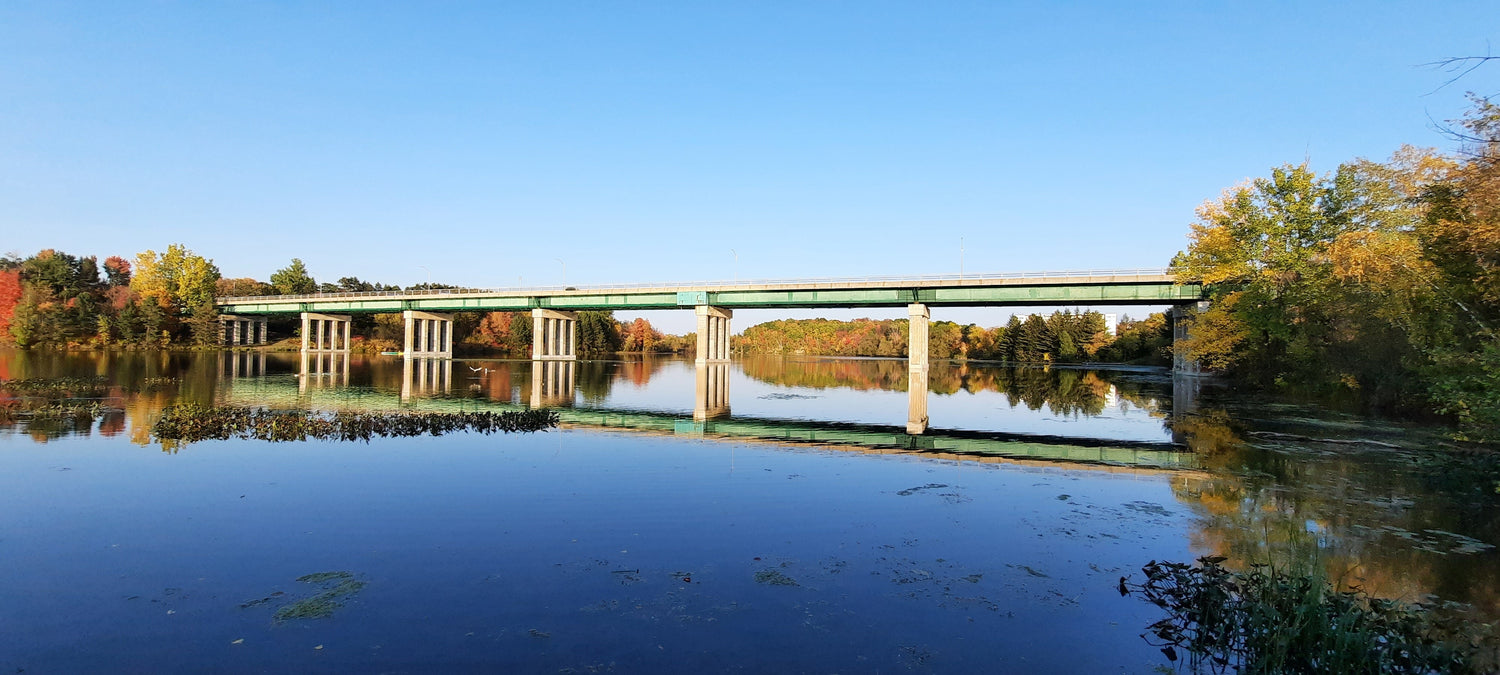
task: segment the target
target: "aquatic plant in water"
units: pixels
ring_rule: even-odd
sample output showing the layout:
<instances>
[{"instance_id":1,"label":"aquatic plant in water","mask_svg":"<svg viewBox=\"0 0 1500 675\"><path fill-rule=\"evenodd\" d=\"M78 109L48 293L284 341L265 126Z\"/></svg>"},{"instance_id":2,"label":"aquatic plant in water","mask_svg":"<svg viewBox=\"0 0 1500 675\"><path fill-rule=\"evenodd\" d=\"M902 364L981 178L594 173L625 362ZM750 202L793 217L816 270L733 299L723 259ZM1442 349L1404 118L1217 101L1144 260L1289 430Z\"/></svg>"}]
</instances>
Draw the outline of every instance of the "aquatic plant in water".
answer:
<instances>
[{"instance_id":1,"label":"aquatic plant in water","mask_svg":"<svg viewBox=\"0 0 1500 675\"><path fill-rule=\"evenodd\" d=\"M60 378L37 378L0 381L0 425L6 426L22 422L32 431L45 429L49 434L58 430L86 428L99 416L112 412L118 412L118 408L105 404L108 398L102 396L108 388L107 379L102 377L64 377Z\"/></svg>"},{"instance_id":2,"label":"aquatic plant in water","mask_svg":"<svg viewBox=\"0 0 1500 675\"><path fill-rule=\"evenodd\" d=\"M298 582L314 585L322 589L317 594L285 605L277 609L272 618L278 623L291 620L327 618L347 600L363 590L366 583L355 578L353 574L343 571L310 574L297 578Z\"/></svg>"},{"instance_id":3,"label":"aquatic plant in water","mask_svg":"<svg viewBox=\"0 0 1500 675\"><path fill-rule=\"evenodd\" d=\"M1488 673L1494 665L1492 626L1471 623L1440 613L1436 605L1373 598L1359 590L1337 590L1319 574L1298 574L1258 563L1243 573L1223 567L1224 557L1200 557L1198 565L1152 561L1142 568L1146 579L1140 584L1121 576L1118 589L1122 595L1138 594L1170 614L1151 625L1143 636L1176 663L1179 649L1188 652L1189 667L1199 672L1205 665L1215 672L1262 673Z\"/></svg>"},{"instance_id":4,"label":"aquatic plant in water","mask_svg":"<svg viewBox=\"0 0 1500 675\"><path fill-rule=\"evenodd\" d=\"M369 440L374 437L406 437L468 431L485 434L540 431L557 426L559 418L555 411L542 409L521 411L491 412L362 413L354 412L275 411L240 407L207 407L195 404L181 404L167 408L153 426L152 432L158 439L191 441L237 438L273 441L326 440Z\"/></svg>"},{"instance_id":5,"label":"aquatic plant in water","mask_svg":"<svg viewBox=\"0 0 1500 675\"><path fill-rule=\"evenodd\" d=\"M91 376L87 377L25 378L0 381L0 389L20 394L49 397L61 397L67 394L76 395L80 393L99 391L108 387L108 378L101 376Z\"/></svg>"}]
</instances>

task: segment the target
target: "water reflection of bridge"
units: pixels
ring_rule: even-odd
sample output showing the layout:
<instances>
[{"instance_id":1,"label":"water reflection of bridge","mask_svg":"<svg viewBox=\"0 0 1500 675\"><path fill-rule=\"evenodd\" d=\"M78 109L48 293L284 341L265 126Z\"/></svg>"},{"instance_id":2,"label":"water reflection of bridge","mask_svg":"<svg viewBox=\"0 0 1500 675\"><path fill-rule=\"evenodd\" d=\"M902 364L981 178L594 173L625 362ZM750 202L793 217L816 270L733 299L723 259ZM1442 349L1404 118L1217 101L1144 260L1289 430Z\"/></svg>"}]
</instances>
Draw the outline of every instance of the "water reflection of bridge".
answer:
<instances>
[{"instance_id":1,"label":"water reflection of bridge","mask_svg":"<svg viewBox=\"0 0 1500 675\"><path fill-rule=\"evenodd\" d=\"M908 389L908 418L906 426L730 415L729 364L698 364L695 370L695 402L691 413L668 411L579 406L576 392L579 363L571 361L531 361L529 391L498 400L473 396L477 391L454 391L451 359L403 359L401 391L350 386L347 356L342 360L302 356L302 371L295 377L230 377L221 391L221 403L251 406L292 406L334 410L390 411L407 410L433 411L516 410L541 407L556 409L564 426L635 431L671 435L864 448L879 452L937 453L960 458L1010 458L1172 469L1195 467L1195 456L1166 441L1124 441L934 428L927 423L927 382L914 374ZM485 370L460 362L457 367Z\"/></svg>"}]
</instances>

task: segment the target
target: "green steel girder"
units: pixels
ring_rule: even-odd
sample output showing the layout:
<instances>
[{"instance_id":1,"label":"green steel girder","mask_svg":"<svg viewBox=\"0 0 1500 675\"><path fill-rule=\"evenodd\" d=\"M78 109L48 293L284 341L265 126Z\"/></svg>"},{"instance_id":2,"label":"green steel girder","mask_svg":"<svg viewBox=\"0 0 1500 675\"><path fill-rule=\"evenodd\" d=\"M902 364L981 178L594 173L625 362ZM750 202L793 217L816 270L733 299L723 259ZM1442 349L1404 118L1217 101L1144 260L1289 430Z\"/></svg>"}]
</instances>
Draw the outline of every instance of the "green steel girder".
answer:
<instances>
[{"instance_id":1,"label":"green steel girder","mask_svg":"<svg viewBox=\"0 0 1500 675\"><path fill-rule=\"evenodd\" d=\"M398 312L404 310L442 311L523 311L536 308L564 310L638 310L684 308L704 304L729 308L892 307L918 303L940 306L1015 306L1184 304L1206 298L1202 285L1159 282L1122 284L1063 284L912 288L829 289L703 291L533 295L482 295L474 294L428 298L388 298L281 301L274 300L218 305L220 312L236 314L280 314L304 312L353 313Z\"/></svg>"},{"instance_id":2,"label":"green steel girder","mask_svg":"<svg viewBox=\"0 0 1500 675\"><path fill-rule=\"evenodd\" d=\"M587 310L670 309L679 307L677 293L622 293L620 294L588 295L559 295L538 297L540 307L562 310Z\"/></svg>"},{"instance_id":3,"label":"green steel girder","mask_svg":"<svg viewBox=\"0 0 1500 675\"><path fill-rule=\"evenodd\" d=\"M892 288L877 289L843 290L729 291L707 293L710 305L728 307L761 307L765 308L814 307L862 307L903 306L916 302L914 289Z\"/></svg>"}]
</instances>

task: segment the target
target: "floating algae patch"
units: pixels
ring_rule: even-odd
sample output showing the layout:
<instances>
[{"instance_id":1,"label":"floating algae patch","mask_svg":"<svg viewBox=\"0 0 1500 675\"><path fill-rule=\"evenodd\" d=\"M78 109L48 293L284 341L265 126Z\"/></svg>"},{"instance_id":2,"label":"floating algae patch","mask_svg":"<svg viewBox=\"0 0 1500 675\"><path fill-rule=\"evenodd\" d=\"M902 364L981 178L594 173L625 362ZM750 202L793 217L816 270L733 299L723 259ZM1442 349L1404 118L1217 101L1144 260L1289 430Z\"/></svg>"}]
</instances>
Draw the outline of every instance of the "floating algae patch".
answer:
<instances>
[{"instance_id":1,"label":"floating algae patch","mask_svg":"<svg viewBox=\"0 0 1500 675\"><path fill-rule=\"evenodd\" d=\"M782 586L797 586L801 585L797 581L777 570L773 569L766 569L755 572L755 578L756 582L764 584Z\"/></svg>"},{"instance_id":2,"label":"floating algae patch","mask_svg":"<svg viewBox=\"0 0 1500 675\"><path fill-rule=\"evenodd\" d=\"M297 578L298 582L310 584L320 588L320 592L310 597L293 602L278 608L272 618L277 622L281 622L300 619L317 619L329 617L349 599L356 595L366 586L366 582L357 579L353 574L343 571L334 571L310 574Z\"/></svg>"},{"instance_id":3,"label":"floating algae patch","mask_svg":"<svg viewBox=\"0 0 1500 675\"><path fill-rule=\"evenodd\" d=\"M310 574L299 577L296 581L302 583L319 584L329 582L339 582L352 579L353 575L347 572L341 571L335 571Z\"/></svg>"}]
</instances>

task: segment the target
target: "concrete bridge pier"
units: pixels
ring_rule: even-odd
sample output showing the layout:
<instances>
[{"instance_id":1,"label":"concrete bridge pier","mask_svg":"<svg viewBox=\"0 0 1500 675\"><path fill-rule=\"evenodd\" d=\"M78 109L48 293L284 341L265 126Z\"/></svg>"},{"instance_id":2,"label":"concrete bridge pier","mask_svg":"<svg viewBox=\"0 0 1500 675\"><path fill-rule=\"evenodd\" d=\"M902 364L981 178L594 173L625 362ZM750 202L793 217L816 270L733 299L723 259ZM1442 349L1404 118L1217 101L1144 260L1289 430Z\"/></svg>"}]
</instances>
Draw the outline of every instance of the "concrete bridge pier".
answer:
<instances>
[{"instance_id":1,"label":"concrete bridge pier","mask_svg":"<svg viewBox=\"0 0 1500 675\"><path fill-rule=\"evenodd\" d=\"M301 316L301 349L303 353L310 352L335 351L346 352L350 350L352 331L352 324L350 315L337 315L303 312Z\"/></svg>"},{"instance_id":2,"label":"concrete bridge pier","mask_svg":"<svg viewBox=\"0 0 1500 675\"><path fill-rule=\"evenodd\" d=\"M910 370L927 369L929 361L929 331L930 309L923 304L908 304L909 321L908 356Z\"/></svg>"},{"instance_id":3,"label":"concrete bridge pier","mask_svg":"<svg viewBox=\"0 0 1500 675\"><path fill-rule=\"evenodd\" d=\"M696 305L695 310L697 318L696 355L696 363L700 364L720 362L728 362L730 358L730 343L732 310L706 305Z\"/></svg>"},{"instance_id":4,"label":"concrete bridge pier","mask_svg":"<svg viewBox=\"0 0 1500 675\"><path fill-rule=\"evenodd\" d=\"M1200 301L1189 307L1178 305L1172 307L1171 314L1173 329L1173 375L1186 375L1193 376L1202 374L1200 364L1196 361L1190 359L1177 348L1179 343L1189 338L1191 333L1192 315L1208 310L1209 301Z\"/></svg>"},{"instance_id":5,"label":"concrete bridge pier","mask_svg":"<svg viewBox=\"0 0 1500 675\"><path fill-rule=\"evenodd\" d=\"M404 334L403 357L408 358L438 358L451 359L453 352L453 314L407 310L403 312L404 326Z\"/></svg>"},{"instance_id":6,"label":"concrete bridge pier","mask_svg":"<svg viewBox=\"0 0 1500 675\"><path fill-rule=\"evenodd\" d=\"M447 394L453 387L453 359L443 358L401 358L401 401L410 401L413 396L431 396L435 394Z\"/></svg>"},{"instance_id":7,"label":"concrete bridge pier","mask_svg":"<svg viewBox=\"0 0 1500 675\"><path fill-rule=\"evenodd\" d=\"M570 407L574 401L576 388L575 377L576 365L574 361L561 358L553 358L544 360L532 360L530 407L534 409L546 407Z\"/></svg>"},{"instance_id":8,"label":"concrete bridge pier","mask_svg":"<svg viewBox=\"0 0 1500 675\"><path fill-rule=\"evenodd\" d=\"M696 392L694 412L694 420L699 422L730 416L729 394L729 363L713 363L697 362L696 367Z\"/></svg>"},{"instance_id":9,"label":"concrete bridge pier","mask_svg":"<svg viewBox=\"0 0 1500 675\"><path fill-rule=\"evenodd\" d=\"M268 340L268 319L263 317L231 315L220 315L219 320L222 333L222 346L260 345L265 344Z\"/></svg>"},{"instance_id":10,"label":"concrete bridge pier","mask_svg":"<svg viewBox=\"0 0 1500 675\"><path fill-rule=\"evenodd\" d=\"M533 322L533 338L532 359L577 360L577 313L538 308L532 310Z\"/></svg>"}]
</instances>

